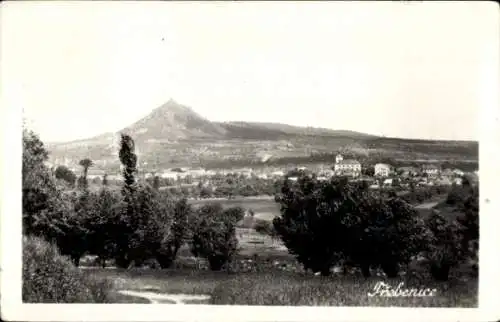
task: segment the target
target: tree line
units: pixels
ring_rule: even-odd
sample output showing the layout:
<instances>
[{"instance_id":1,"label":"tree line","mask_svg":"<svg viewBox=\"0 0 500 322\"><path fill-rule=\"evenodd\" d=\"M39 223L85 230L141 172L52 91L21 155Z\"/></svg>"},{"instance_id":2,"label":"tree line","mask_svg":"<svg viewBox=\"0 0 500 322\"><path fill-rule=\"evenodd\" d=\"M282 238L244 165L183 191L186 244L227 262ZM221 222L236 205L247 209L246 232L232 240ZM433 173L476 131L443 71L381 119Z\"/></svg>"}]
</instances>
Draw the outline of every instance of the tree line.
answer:
<instances>
[{"instance_id":1,"label":"tree line","mask_svg":"<svg viewBox=\"0 0 500 322\"><path fill-rule=\"evenodd\" d=\"M23 138L23 234L29 236L38 236L56 245L62 254L70 257L75 265L79 265L80 258L86 254L97 255L103 265L107 259L112 259L117 267L141 266L146 260L153 259L163 268L171 267L181 246L188 242L193 255L207 259L212 269L219 270L230 260L237 248L237 241L235 231L236 223L242 219L244 214L243 209L237 207L225 209L219 204L209 204L195 210L187 202L186 198L174 198L147 184L141 184L136 181L137 165L134 143L130 136L122 135L119 157L122 164L124 181L121 191L110 190L105 185L97 192L90 192L86 181L85 172L80 180L82 184L78 190L68 191L57 186L54 174L43 164L48 158L48 154L38 136L32 132L24 130Z\"/></svg>"},{"instance_id":2,"label":"tree line","mask_svg":"<svg viewBox=\"0 0 500 322\"><path fill-rule=\"evenodd\" d=\"M302 176L297 183L286 181L276 199L281 207L281 216L275 218L273 222L276 233L283 241L287 248L307 270L329 276L332 267L339 264L359 267L366 278L371 275L371 269L381 268L388 277L396 277L401 269L417 256L424 256L433 277L439 280L447 280L451 268L470 258L477 258L477 248L479 233L478 188L467 183L460 187L455 187L446 201L453 205L460 215L455 217L447 216L435 210L426 218L420 215L416 209L403 199L393 195L384 197L383 192L369 190L361 183L351 183L344 179L334 179L329 182L318 181L308 176Z\"/></svg>"}]
</instances>

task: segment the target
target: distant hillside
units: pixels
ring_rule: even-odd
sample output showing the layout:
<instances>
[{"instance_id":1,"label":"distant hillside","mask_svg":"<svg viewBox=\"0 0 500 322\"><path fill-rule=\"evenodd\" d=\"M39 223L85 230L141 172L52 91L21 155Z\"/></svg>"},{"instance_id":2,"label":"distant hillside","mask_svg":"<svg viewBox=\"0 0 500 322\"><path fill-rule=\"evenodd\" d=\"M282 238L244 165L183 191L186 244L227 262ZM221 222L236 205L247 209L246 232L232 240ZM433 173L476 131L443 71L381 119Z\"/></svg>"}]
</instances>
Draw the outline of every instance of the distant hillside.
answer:
<instances>
[{"instance_id":1,"label":"distant hillside","mask_svg":"<svg viewBox=\"0 0 500 322\"><path fill-rule=\"evenodd\" d=\"M278 139L291 136L345 136L363 138L374 137L367 134L352 131L338 130L334 130L322 128L306 127L294 126L280 123L250 122L234 121L236 122L230 122L216 123L227 130L226 138L259 139L267 140L272 139Z\"/></svg>"},{"instance_id":2,"label":"distant hillside","mask_svg":"<svg viewBox=\"0 0 500 322\"><path fill-rule=\"evenodd\" d=\"M210 121L198 114L189 107L179 104L173 100L169 101L152 111L149 115L120 131L120 132L127 133L139 141L146 140L169 140L173 141L183 139L208 138L222 138L226 135L226 130L217 124Z\"/></svg>"},{"instance_id":3,"label":"distant hillside","mask_svg":"<svg viewBox=\"0 0 500 322\"><path fill-rule=\"evenodd\" d=\"M78 160L88 157L95 161L96 167L105 168L117 168L119 164L117 154L120 133L128 133L134 138L141 165L156 168L161 168L180 165L222 166L256 164L264 162L276 163L278 159L289 160L308 160L310 156L340 152L364 157L377 156L388 156L399 159L435 159L458 160L478 160L478 142L416 140L380 137L352 131L295 126L277 123L266 123L237 121L233 122L212 122L197 113L191 108L178 103L173 100L169 100L145 117L115 133L106 133L88 139L47 145L54 163L68 163L77 164Z\"/></svg>"}]
</instances>

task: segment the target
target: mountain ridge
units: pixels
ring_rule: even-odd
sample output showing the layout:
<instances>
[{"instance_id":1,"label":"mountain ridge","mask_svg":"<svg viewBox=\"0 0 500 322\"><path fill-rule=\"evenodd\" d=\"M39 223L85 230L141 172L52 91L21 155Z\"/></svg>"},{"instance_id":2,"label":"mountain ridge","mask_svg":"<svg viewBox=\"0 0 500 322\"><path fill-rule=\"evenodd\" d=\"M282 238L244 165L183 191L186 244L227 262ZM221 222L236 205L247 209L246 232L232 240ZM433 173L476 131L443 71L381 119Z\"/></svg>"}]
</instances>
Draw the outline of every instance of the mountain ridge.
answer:
<instances>
[{"instance_id":1,"label":"mountain ridge","mask_svg":"<svg viewBox=\"0 0 500 322\"><path fill-rule=\"evenodd\" d=\"M104 164L110 162L116 165L120 133L130 134L135 142L141 159L146 163L179 164L191 163L202 164L208 160L258 160L261 155L270 155L274 158L283 158L310 155L316 153L328 153L348 149L364 155L368 153L391 151L397 155L413 153L418 158L430 151L455 157L477 155L477 142L471 142L388 138L354 131L290 125L276 122L254 122L236 121L214 122L197 113L192 108L170 99L165 103L152 110L149 114L116 132L107 132L86 139L46 144L55 159L81 159L88 157Z\"/></svg>"}]
</instances>

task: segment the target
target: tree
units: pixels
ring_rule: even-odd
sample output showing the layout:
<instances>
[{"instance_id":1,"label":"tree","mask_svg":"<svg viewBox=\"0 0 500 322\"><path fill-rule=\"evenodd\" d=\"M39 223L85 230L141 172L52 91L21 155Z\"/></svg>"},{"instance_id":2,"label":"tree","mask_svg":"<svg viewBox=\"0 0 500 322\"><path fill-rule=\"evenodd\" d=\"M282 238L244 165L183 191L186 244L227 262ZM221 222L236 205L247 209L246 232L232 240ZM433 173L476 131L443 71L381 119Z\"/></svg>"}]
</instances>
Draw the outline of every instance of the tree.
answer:
<instances>
[{"instance_id":1,"label":"tree","mask_svg":"<svg viewBox=\"0 0 500 322\"><path fill-rule=\"evenodd\" d=\"M69 196L65 195L61 196L59 209L63 209L63 214L64 222L59 227L61 232L55 239L58 246L62 255L69 255L75 266L79 266L81 256L88 251L89 232L88 221L93 215L95 211L95 197L86 190L75 195Z\"/></svg>"},{"instance_id":2,"label":"tree","mask_svg":"<svg viewBox=\"0 0 500 322\"><path fill-rule=\"evenodd\" d=\"M362 168L362 173L363 175L373 177L375 173L375 170L373 166L372 165L368 165Z\"/></svg>"},{"instance_id":3,"label":"tree","mask_svg":"<svg viewBox=\"0 0 500 322\"><path fill-rule=\"evenodd\" d=\"M133 191L133 189L135 182L135 175L137 171L137 157L135 153L135 144L131 136L125 134L121 134L121 141L119 155L119 159L123 166L124 188L129 191Z\"/></svg>"},{"instance_id":4,"label":"tree","mask_svg":"<svg viewBox=\"0 0 500 322\"><path fill-rule=\"evenodd\" d=\"M155 175L153 181L153 188L158 191L160 187L160 180L159 176Z\"/></svg>"},{"instance_id":5,"label":"tree","mask_svg":"<svg viewBox=\"0 0 500 322\"><path fill-rule=\"evenodd\" d=\"M464 254L474 260L477 260L478 256L479 240L479 190L477 186L473 187L468 185L469 195L458 208L461 213L457 218L457 219L462 237L461 242L461 247Z\"/></svg>"},{"instance_id":6,"label":"tree","mask_svg":"<svg viewBox=\"0 0 500 322\"><path fill-rule=\"evenodd\" d=\"M133 140L129 135L121 134L121 138L119 156L120 161L123 166L124 185L122 190L124 205L122 212L116 220L117 228L115 232L116 252L115 261L118 267L128 267L132 260L130 252L134 246L130 244L134 242L133 237L135 227L139 219L136 215L137 206L134 193L136 188L135 179L135 174L137 171L137 157L135 153L135 144Z\"/></svg>"},{"instance_id":7,"label":"tree","mask_svg":"<svg viewBox=\"0 0 500 322\"><path fill-rule=\"evenodd\" d=\"M57 244L63 254L70 255L76 265L85 247L81 240L85 233L85 229L80 218L75 212L73 195L60 191L55 184L55 177L43 163L48 159L48 154L37 135L30 131L24 129L23 134L23 197L23 233L27 235L34 235L39 236L52 243Z\"/></svg>"},{"instance_id":8,"label":"tree","mask_svg":"<svg viewBox=\"0 0 500 322\"><path fill-rule=\"evenodd\" d=\"M223 215L227 217L227 218L235 223L239 222L240 221L244 218L245 214L245 210L242 207L236 206L232 207L230 207L226 209L223 211Z\"/></svg>"},{"instance_id":9,"label":"tree","mask_svg":"<svg viewBox=\"0 0 500 322\"><path fill-rule=\"evenodd\" d=\"M57 226L52 224L51 217L58 194L55 182L48 168L44 164L48 159L48 153L43 143L35 133L23 128L22 184L23 191L22 198L23 224L23 232L26 234L32 234L46 237L48 234L52 234L52 230Z\"/></svg>"},{"instance_id":10,"label":"tree","mask_svg":"<svg viewBox=\"0 0 500 322\"><path fill-rule=\"evenodd\" d=\"M93 196L94 202L94 209L90 214L86 223L88 231L88 236L87 240L88 244L88 249L90 253L98 256L101 263L104 267L105 259L112 258L115 253L117 248L115 239L113 235L116 227L117 229L115 218L119 217L123 207L123 198L121 194L103 188Z\"/></svg>"},{"instance_id":11,"label":"tree","mask_svg":"<svg viewBox=\"0 0 500 322\"><path fill-rule=\"evenodd\" d=\"M460 232L457 223L453 220L448 220L441 214L437 211L433 211L426 221L427 226L432 234L427 255L429 262L431 274L436 280L444 281L448 280L448 276L451 268L457 265L464 255L460 246Z\"/></svg>"},{"instance_id":12,"label":"tree","mask_svg":"<svg viewBox=\"0 0 500 322\"><path fill-rule=\"evenodd\" d=\"M175 203L173 222L171 228L171 233L165 238L161 242L155 253L155 257L161 268L169 268L175 259L180 248L184 243L189 235L189 220L192 214L192 207L187 203L187 199L183 198Z\"/></svg>"},{"instance_id":13,"label":"tree","mask_svg":"<svg viewBox=\"0 0 500 322\"><path fill-rule=\"evenodd\" d=\"M74 172L70 170L70 169L63 165L59 165L55 170L55 177L58 179L64 180L66 182L71 186L69 187L74 187L77 177Z\"/></svg>"},{"instance_id":14,"label":"tree","mask_svg":"<svg viewBox=\"0 0 500 322\"><path fill-rule=\"evenodd\" d=\"M200 191L199 193L201 198L211 198L213 194L211 188L204 186L200 189Z\"/></svg>"},{"instance_id":15,"label":"tree","mask_svg":"<svg viewBox=\"0 0 500 322\"><path fill-rule=\"evenodd\" d=\"M206 205L200 208L196 216L193 220L193 234L191 244L191 252L196 256L206 258L209 263L210 269L216 271L221 270L223 266L231 261L237 249L238 242L236 237L235 228L236 223L233 217L224 212L222 205L218 203Z\"/></svg>"},{"instance_id":16,"label":"tree","mask_svg":"<svg viewBox=\"0 0 500 322\"><path fill-rule=\"evenodd\" d=\"M349 260L360 266L364 275L370 276L370 266L380 266L389 277L397 277L399 265L407 263L413 255L417 254L425 244L425 226L411 206L397 198L385 198L344 179L335 179L330 182L320 182L303 176L296 185L285 181L281 193L275 198L281 206L281 215L273 220L274 229L290 252L296 256L299 262L303 264L305 269L329 276L331 267L342 260Z\"/></svg>"},{"instance_id":17,"label":"tree","mask_svg":"<svg viewBox=\"0 0 500 322\"><path fill-rule=\"evenodd\" d=\"M88 187L88 183L87 179L88 169L93 165L93 161L91 159L87 158L80 160L79 165L83 167L83 173L81 177L80 186L84 189L86 189Z\"/></svg>"}]
</instances>

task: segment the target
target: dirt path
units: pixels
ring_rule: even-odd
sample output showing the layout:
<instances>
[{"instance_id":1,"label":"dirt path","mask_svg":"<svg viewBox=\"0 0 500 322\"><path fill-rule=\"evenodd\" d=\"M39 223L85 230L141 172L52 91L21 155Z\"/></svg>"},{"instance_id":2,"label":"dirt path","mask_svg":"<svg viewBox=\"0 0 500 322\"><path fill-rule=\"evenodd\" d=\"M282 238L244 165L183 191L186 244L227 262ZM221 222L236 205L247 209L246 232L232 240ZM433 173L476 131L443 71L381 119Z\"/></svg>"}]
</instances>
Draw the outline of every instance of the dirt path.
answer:
<instances>
[{"instance_id":1,"label":"dirt path","mask_svg":"<svg viewBox=\"0 0 500 322\"><path fill-rule=\"evenodd\" d=\"M420 209L430 209L436 206L439 202L440 201L436 201L434 202L429 202L420 204L416 206L415 207L415 208Z\"/></svg>"},{"instance_id":2,"label":"dirt path","mask_svg":"<svg viewBox=\"0 0 500 322\"><path fill-rule=\"evenodd\" d=\"M186 302L197 301L202 301L209 300L211 296L205 295L176 294L160 293L140 291L121 290L117 292L125 295L144 298L149 300L153 304L189 304Z\"/></svg>"}]
</instances>

